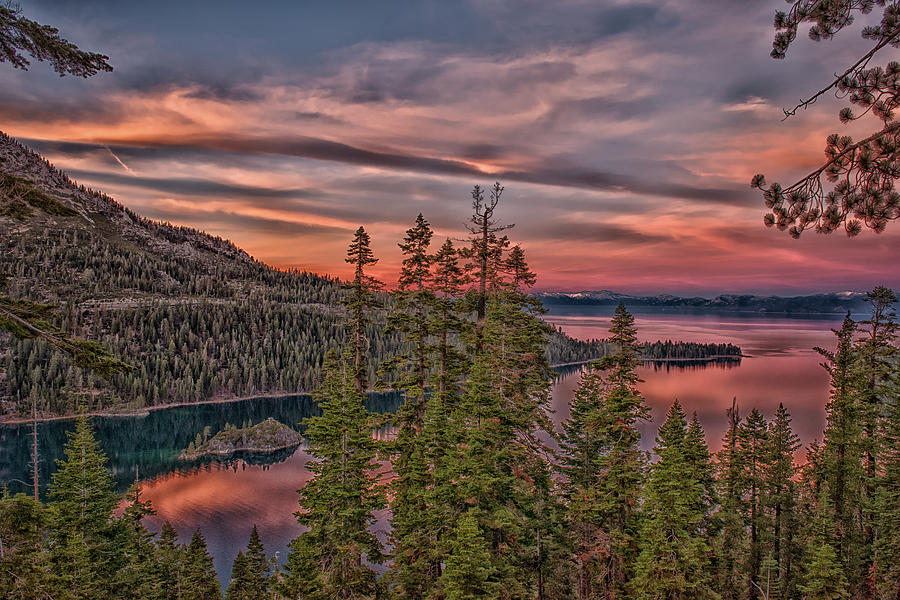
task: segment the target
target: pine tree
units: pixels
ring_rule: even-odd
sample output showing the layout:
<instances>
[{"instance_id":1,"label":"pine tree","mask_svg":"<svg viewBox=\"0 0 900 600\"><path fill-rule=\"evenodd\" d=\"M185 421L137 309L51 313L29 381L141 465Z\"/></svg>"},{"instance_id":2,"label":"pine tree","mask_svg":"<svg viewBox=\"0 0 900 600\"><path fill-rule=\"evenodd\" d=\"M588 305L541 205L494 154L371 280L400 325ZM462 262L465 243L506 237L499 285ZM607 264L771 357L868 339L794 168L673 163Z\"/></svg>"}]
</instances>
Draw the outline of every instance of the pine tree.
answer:
<instances>
[{"instance_id":1,"label":"pine tree","mask_svg":"<svg viewBox=\"0 0 900 600\"><path fill-rule=\"evenodd\" d=\"M498 417L506 423L512 436L507 444L510 448L508 463L513 473L515 489L506 498L522 518L516 525L522 531L515 537L519 550L510 554L511 567L530 575L522 582L529 587L539 589L540 579L531 575L529 556L536 556L543 524L536 505L547 502L550 484L540 465L548 459L541 441L542 432L552 432L552 423L546 411L549 401L551 374L544 351L551 329L539 317L543 310L539 302L528 295L526 289L535 280L519 250L518 276L488 299L488 311L483 330L483 354L476 359L486 365L488 375L499 402Z\"/></svg>"},{"instance_id":2,"label":"pine tree","mask_svg":"<svg viewBox=\"0 0 900 600\"><path fill-rule=\"evenodd\" d=\"M370 247L370 237L361 225L357 230L349 247L345 261L354 266L354 275L347 287L349 291L343 302L349 312L350 345L353 355L353 377L357 390L363 394L367 389L367 357L370 342L366 334L367 327L372 321L371 313L381 307L374 292L382 286L381 282L366 274L366 268L378 262Z\"/></svg>"},{"instance_id":3,"label":"pine tree","mask_svg":"<svg viewBox=\"0 0 900 600\"><path fill-rule=\"evenodd\" d=\"M677 400L671 408L665 422L659 429L655 451L659 459L652 467L646 490L639 541L640 553L636 562L634 579L630 583L632 596L639 599L670 600L717 597L710 587L711 579L708 562L709 548L702 531L702 526L708 510L703 501L704 487L695 459L702 452L702 448L688 446L698 442L688 439L686 418Z\"/></svg>"},{"instance_id":4,"label":"pine tree","mask_svg":"<svg viewBox=\"0 0 900 600\"><path fill-rule=\"evenodd\" d=\"M249 578L247 561L243 551L239 551L232 565L232 569L230 582L225 594L225 600L249 600L255 597L250 595L246 592L247 582Z\"/></svg>"},{"instance_id":5,"label":"pine tree","mask_svg":"<svg viewBox=\"0 0 900 600\"><path fill-rule=\"evenodd\" d=\"M487 301L490 293L501 287L501 277L503 266L503 253L510 243L506 236L498 237L499 232L509 229L514 225L499 225L494 216L504 189L497 181L491 188L486 200L483 189L479 185L474 186L472 193L472 202L473 214L467 228L472 235L470 247L466 249L466 255L470 260L468 267L475 281L475 310L476 314L475 351L481 352L482 331L487 317Z\"/></svg>"},{"instance_id":6,"label":"pine tree","mask_svg":"<svg viewBox=\"0 0 900 600\"><path fill-rule=\"evenodd\" d=\"M790 598L795 596L795 579L794 564L798 551L793 533L797 526L795 510L796 496L794 477L797 471L794 462L794 455L800 446L798 437L791 428L791 416L780 403L774 419L769 426L768 439L768 456L765 475L765 502L771 524L771 558L774 562L778 598Z\"/></svg>"},{"instance_id":7,"label":"pine tree","mask_svg":"<svg viewBox=\"0 0 900 600\"><path fill-rule=\"evenodd\" d=\"M48 490L51 501L49 506L51 538L50 564L54 579L54 586L65 598L86 599L106 596L120 557L113 544L114 528L111 518L119 498L113 491L114 487L113 479L106 469L106 458L96 441L89 421L83 417L78 420L75 431L68 434L69 438L65 448L65 459L59 461Z\"/></svg>"},{"instance_id":8,"label":"pine tree","mask_svg":"<svg viewBox=\"0 0 900 600\"><path fill-rule=\"evenodd\" d=\"M246 554L240 550L233 564L231 579L225 596L225 600L253 600L265 598L268 594L270 565L266 557L264 548L259 538L258 531L254 524L249 540Z\"/></svg>"},{"instance_id":9,"label":"pine tree","mask_svg":"<svg viewBox=\"0 0 900 600\"><path fill-rule=\"evenodd\" d=\"M260 598L264 597L268 589L269 581L270 564L266 556L264 547L260 539L256 525L254 525L248 542L246 557L248 566L249 580L249 590L251 597Z\"/></svg>"},{"instance_id":10,"label":"pine tree","mask_svg":"<svg viewBox=\"0 0 900 600\"><path fill-rule=\"evenodd\" d=\"M636 423L649 417L649 412L637 388L639 381L635 369L639 363L634 319L620 303L611 324L609 338L616 351L586 368L570 408L570 419L564 424L562 470L569 480L565 490L568 502L569 524L575 548L578 597L582 599L597 597L614 597L623 592L635 556L636 512L643 480L644 456L639 449L640 436Z\"/></svg>"},{"instance_id":11,"label":"pine tree","mask_svg":"<svg viewBox=\"0 0 900 600\"><path fill-rule=\"evenodd\" d=\"M395 297L395 307L389 318L389 330L398 331L411 352L397 356L391 362L403 371L401 378L392 385L404 391L405 401L398 413L398 432L392 447L393 465L395 477L391 484L393 492L391 537L394 565L389 578L395 586L395 595L406 598L423 598L438 576L432 559L434 539L427 526L425 493L430 484L430 477L427 450L422 438L426 408L426 387L431 367L429 316L435 297L431 284L431 264L433 259L428 252L433 232L420 212L414 226L399 245L404 256Z\"/></svg>"},{"instance_id":12,"label":"pine tree","mask_svg":"<svg viewBox=\"0 0 900 600\"><path fill-rule=\"evenodd\" d=\"M212 557L208 552L205 540L199 529L193 535L184 552L183 573L181 591L181 598L196 600L219 600L221 596L220 586L215 571Z\"/></svg>"},{"instance_id":13,"label":"pine tree","mask_svg":"<svg viewBox=\"0 0 900 600\"><path fill-rule=\"evenodd\" d=\"M746 564L746 589L750 599L758 597L758 588L763 556L763 492L765 484L765 469L768 458L768 426L762 414L755 408L750 411L739 430L738 445L739 458L742 468L742 483L746 496L744 501L745 521L749 534L749 553Z\"/></svg>"},{"instance_id":14,"label":"pine tree","mask_svg":"<svg viewBox=\"0 0 900 600\"><path fill-rule=\"evenodd\" d=\"M609 552L607 534L604 528L608 525L608 516L599 510L598 499L603 495L606 471L604 455L610 443L608 432L611 423L605 400L609 385L600 370L589 365L583 372L570 407L570 417L564 424L562 470L568 481L565 489L568 503L569 526L576 540L574 544L578 578L577 593L578 600L586 600L592 597L594 579Z\"/></svg>"},{"instance_id":15,"label":"pine tree","mask_svg":"<svg viewBox=\"0 0 900 600\"><path fill-rule=\"evenodd\" d=\"M486 600L510 597L503 593L507 591L497 580L496 569L492 567L492 560L484 534L479 526L474 509L461 516L455 529L445 571L440 578L441 595L448 600Z\"/></svg>"},{"instance_id":16,"label":"pine tree","mask_svg":"<svg viewBox=\"0 0 900 600\"><path fill-rule=\"evenodd\" d=\"M522 593L524 575L515 565L516 540L521 536L523 523L516 510L522 501L514 467L519 461L520 449L515 442L515 431L498 389L494 386L487 354L476 356L465 391L449 421L450 444L442 467L447 472L439 477L447 477L451 506L447 526L453 528L457 526L462 515L467 514L476 519L489 542L490 567L496 578L513 598ZM455 552L461 548L442 535L444 562L448 563Z\"/></svg>"},{"instance_id":17,"label":"pine tree","mask_svg":"<svg viewBox=\"0 0 900 600\"><path fill-rule=\"evenodd\" d=\"M299 523L309 529L293 541L286 568L285 595L307 597L374 598L377 588L375 572L364 562L379 563L383 560L380 543L368 528L374 521L373 512L384 507L383 492L375 483L376 447L362 395L355 386L353 360L349 353L339 358L332 350L323 369L323 382L314 395L322 414L305 420L310 447L309 452L317 459L308 465L313 477L300 491L300 510L297 514Z\"/></svg>"},{"instance_id":18,"label":"pine tree","mask_svg":"<svg viewBox=\"0 0 900 600\"><path fill-rule=\"evenodd\" d=\"M184 557L184 547L178 543L178 534L169 522L165 521L162 526L160 534L156 544L156 578L159 582L160 588L160 599L165 600L180 600L182 596L181 591L182 585Z\"/></svg>"},{"instance_id":19,"label":"pine tree","mask_svg":"<svg viewBox=\"0 0 900 600\"><path fill-rule=\"evenodd\" d=\"M637 429L638 421L649 419L650 413L637 386L640 380L635 369L640 363L636 329L633 317L620 302L611 321L609 342L617 349L599 361L599 368L606 370L610 388L605 400L609 421L608 438L609 444L604 455L604 475L599 508L608 519L606 529L610 537L610 568L602 587L604 596L618 596L625 588L632 571L636 550L637 508L644 476L644 454L639 450L640 435Z\"/></svg>"},{"instance_id":20,"label":"pine tree","mask_svg":"<svg viewBox=\"0 0 900 600\"><path fill-rule=\"evenodd\" d=\"M430 348L433 355L434 373L430 382L436 396L446 404L456 395L458 382L463 370L466 357L457 347L455 338L463 334L469 324L461 315L460 299L463 293L463 286L467 283L468 279L459 263L459 252L455 249L451 240L447 239L432 259L433 273L434 309L431 313L428 328L434 336L434 342Z\"/></svg>"},{"instance_id":21,"label":"pine tree","mask_svg":"<svg viewBox=\"0 0 900 600\"><path fill-rule=\"evenodd\" d=\"M845 571L851 590L859 589L867 575L865 537L859 512L867 510L865 493L864 438L864 408L860 401L861 373L853 340L856 324L848 315L844 320L840 330L833 330L837 338L837 348L833 353L820 348L816 350L826 358L824 365L831 378L831 393L826 408L827 420L821 459L821 483L833 516L833 544L839 560Z\"/></svg>"},{"instance_id":22,"label":"pine tree","mask_svg":"<svg viewBox=\"0 0 900 600\"><path fill-rule=\"evenodd\" d=\"M425 387L430 369L428 346L429 338L429 310L433 304L434 293L431 287L433 257L429 253L433 230L420 212L413 228L407 230L405 239L398 244L403 255L397 289L393 294L395 305L388 321L389 331L398 331L412 352L395 357L394 362L399 362L403 373L401 380L393 383L394 388L404 390L407 399L405 405L411 413L412 425L416 430L420 430L424 412Z\"/></svg>"},{"instance_id":23,"label":"pine tree","mask_svg":"<svg viewBox=\"0 0 900 600\"><path fill-rule=\"evenodd\" d=\"M424 449L424 465L420 461L419 468L427 466L429 483L424 490L424 501L427 508L419 517L418 523L410 526L413 536L407 547L417 553L413 562L396 564L390 576L398 585L394 592L415 597L426 592L442 574L442 566L459 512L455 469L456 445L460 442L463 430L460 423L454 418L459 407L461 381L468 367L468 357L458 348L458 339L472 328L463 311L463 287L468 280L459 263L460 255L448 238L433 258L434 307L431 312L428 327L434 339L429 348L434 367L429 383L430 389L419 445Z\"/></svg>"},{"instance_id":24,"label":"pine tree","mask_svg":"<svg viewBox=\"0 0 900 600\"><path fill-rule=\"evenodd\" d=\"M874 519L876 487L878 483L877 466L880 439L879 424L892 399L896 397L896 389L891 381L900 353L894 344L899 329L894 308L897 298L893 291L879 285L865 296L871 307L871 317L859 323L857 329L865 334L855 345L859 372L859 408L863 432L862 447L864 467L861 514L863 534L864 564L872 564L876 535Z\"/></svg>"},{"instance_id":25,"label":"pine tree","mask_svg":"<svg viewBox=\"0 0 900 600\"><path fill-rule=\"evenodd\" d=\"M0 495L0 597L12 600L29 600L51 596L48 582L50 578L47 566L47 556L43 548L43 537L47 520L47 512L39 502L22 494L10 495L6 489Z\"/></svg>"},{"instance_id":26,"label":"pine tree","mask_svg":"<svg viewBox=\"0 0 900 600\"><path fill-rule=\"evenodd\" d=\"M140 488L136 481L126 494L127 506L122 516L117 522L119 540L117 550L121 555L123 563L116 573L114 581L115 597L124 599L131 598L135 600L151 600L162 597L162 581L157 579L156 547L153 542L152 535L142 524L142 519L146 516L156 514L150 501L142 500Z\"/></svg>"},{"instance_id":27,"label":"pine tree","mask_svg":"<svg viewBox=\"0 0 900 600\"><path fill-rule=\"evenodd\" d=\"M707 445L705 434L696 412L693 414L686 433L685 456L694 473L694 477L700 482L702 491L698 508L705 514L704 519L701 525L701 532L708 537L713 534L717 526L712 516L712 512L718 503L714 467L712 463L712 456Z\"/></svg>"},{"instance_id":28,"label":"pine tree","mask_svg":"<svg viewBox=\"0 0 900 600\"><path fill-rule=\"evenodd\" d=\"M76 45L61 37L57 28L40 24L25 17L17 4L6 4L0 7L0 47L4 48L0 56L0 62L8 62L15 68L26 70L30 64L23 52L39 61L47 61L60 76L69 75L80 77L90 77L101 71L110 72L114 69L107 61L109 57L99 53L80 50Z\"/></svg>"},{"instance_id":29,"label":"pine tree","mask_svg":"<svg viewBox=\"0 0 900 600\"><path fill-rule=\"evenodd\" d=\"M817 547L807 570L806 581L799 586L805 600L839 600L851 597L847 589L847 582L833 546L823 541Z\"/></svg>"},{"instance_id":30,"label":"pine tree","mask_svg":"<svg viewBox=\"0 0 900 600\"><path fill-rule=\"evenodd\" d=\"M880 425L879 452L880 471L876 487L876 521L877 535L875 545L875 583L879 599L894 599L900 597L900 366L895 366L893 383L895 392L892 400L888 404Z\"/></svg>"},{"instance_id":31,"label":"pine tree","mask_svg":"<svg viewBox=\"0 0 900 600\"><path fill-rule=\"evenodd\" d=\"M724 436L721 449L717 456L717 491L720 504L716 517L721 526L720 535L715 539L716 577L716 588L725 600L737 600L742 597L747 580L742 576L744 560L749 551L749 545L744 524L743 510L744 498L743 465L739 445L742 418L735 398L727 412L729 427Z\"/></svg>"}]
</instances>

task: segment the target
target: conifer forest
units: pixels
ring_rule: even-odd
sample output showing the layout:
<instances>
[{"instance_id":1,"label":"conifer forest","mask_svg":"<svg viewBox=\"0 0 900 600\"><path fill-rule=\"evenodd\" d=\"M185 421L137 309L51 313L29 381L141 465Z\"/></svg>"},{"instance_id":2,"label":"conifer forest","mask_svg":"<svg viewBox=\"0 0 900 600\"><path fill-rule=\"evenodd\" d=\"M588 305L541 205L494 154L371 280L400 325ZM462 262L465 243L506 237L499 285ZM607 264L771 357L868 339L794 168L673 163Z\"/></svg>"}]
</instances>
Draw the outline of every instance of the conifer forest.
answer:
<instances>
[{"instance_id":1,"label":"conifer forest","mask_svg":"<svg viewBox=\"0 0 900 600\"><path fill-rule=\"evenodd\" d=\"M900 2L889 0L788 0L765 44L777 62L761 66L737 40L757 48L764 2L404 2L241 6L198 1L141 7L87 0L77 7L36 0L0 5L0 230L0 599L21 600L900 600L900 344L898 247L900 62L875 63L900 49ZM825 136L825 158L800 146L835 124L800 120L837 100L841 132ZM856 21L863 35L837 56L822 50ZM825 87L772 117L769 111L811 81ZM756 166L797 182L769 184ZM822 59L829 63L824 84L810 74ZM79 49L68 37L111 54ZM288 485L291 509L277 502Z\"/></svg>"}]
</instances>

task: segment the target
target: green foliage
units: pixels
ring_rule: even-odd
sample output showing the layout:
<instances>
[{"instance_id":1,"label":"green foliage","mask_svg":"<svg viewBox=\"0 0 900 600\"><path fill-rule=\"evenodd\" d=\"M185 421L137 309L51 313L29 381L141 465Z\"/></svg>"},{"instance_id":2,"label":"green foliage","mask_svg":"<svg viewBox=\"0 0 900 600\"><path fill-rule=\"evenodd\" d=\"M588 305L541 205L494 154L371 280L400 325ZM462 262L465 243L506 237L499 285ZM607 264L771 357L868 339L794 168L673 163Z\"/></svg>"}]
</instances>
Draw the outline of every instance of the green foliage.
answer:
<instances>
[{"instance_id":1,"label":"green foliage","mask_svg":"<svg viewBox=\"0 0 900 600\"><path fill-rule=\"evenodd\" d=\"M47 61L60 76L71 75L82 77L89 77L101 71L111 72L113 68L107 63L108 57L98 53L79 50L77 46L60 37L58 29L47 25L42 25L23 16L21 11L16 5L8 4L0 7L0 62L8 62L15 68L26 70L30 63L23 52L38 61Z\"/></svg>"},{"instance_id":2,"label":"green foliage","mask_svg":"<svg viewBox=\"0 0 900 600\"><path fill-rule=\"evenodd\" d=\"M85 600L106 595L118 566L118 556L114 549L114 525L110 520L119 498L113 491L113 479L106 469L106 457L96 442L90 422L83 417L77 421L75 432L70 434L65 450L65 460L60 461L49 488L51 502L49 506L51 546L49 556L55 587L66 590L68 597Z\"/></svg>"},{"instance_id":3,"label":"green foliage","mask_svg":"<svg viewBox=\"0 0 900 600\"><path fill-rule=\"evenodd\" d=\"M709 546L703 534L702 525L710 508L703 500L704 486L701 475L705 466L696 462L696 458L704 454L707 448L701 433L688 436L688 423L677 400L671 408L666 420L659 429L655 452L660 459L652 466L645 494L639 540L640 552L635 565L635 575L629 586L633 597L638 599L671 600L697 598L717 598L711 587L711 575L709 567Z\"/></svg>"},{"instance_id":4,"label":"green foliage","mask_svg":"<svg viewBox=\"0 0 900 600\"><path fill-rule=\"evenodd\" d=\"M738 430L738 459L742 467L741 484L744 492L743 505L743 517L745 525L749 531L749 552L745 566L745 573L750 586L758 585L763 555L763 495L765 483L765 470L768 459L768 428L765 419L757 409L752 409Z\"/></svg>"},{"instance_id":5,"label":"green foliage","mask_svg":"<svg viewBox=\"0 0 900 600\"><path fill-rule=\"evenodd\" d=\"M79 368L91 370L102 376L107 377L117 373L132 371L135 368L119 360L101 345L95 341L76 338L52 323L59 318L53 305L36 303L28 300L12 298L0 293L0 330L5 330L20 339L41 339L60 351L68 355Z\"/></svg>"},{"instance_id":6,"label":"green foliage","mask_svg":"<svg viewBox=\"0 0 900 600\"><path fill-rule=\"evenodd\" d=\"M349 291L342 301L349 315L348 323L349 341L353 354L353 376L358 392L364 392L368 389L367 376L367 363L366 358L370 342L366 332L367 328L373 321L372 313L382 306L375 292L382 286L381 282L366 273L367 267L378 262L370 248L370 237L361 225L357 230L347 252L346 262L354 266L354 275L350 283L344 287Z\"/></svg>"},{"instance_id":7,"label":"green foliage","mask_svg":"<svg viewBox=\"0 0 900 600\"><path fill-rule=\"evenodd\" d=\"M124 565L118 569L115 576L116 598L139 600L152 600L161 596L161 581L156 578L157 562L157 549L153 542L152 535L141 523L143 517L155 514L150 501L141 500L141 488L136 483L126 494L127 505L121 519L116 522L118 539L117 547Z\"/></svg>"},{"instance_id":8,"label":"green foliage","mask_svg":"<svg viewBox=\"0 0 900 600\"><path fill-rule=\"evenodd\" d=\"M47 520L46 510L40 503L22 494L11 496L5 490L0 496L0 567L0 596L9 600L31 600L37 598L47 597L51 591L48 584L50 577L46 554L43 550L43 535Z\"/></svg>"},{"instance_id":9,"label":"green foliage","mask_svg":"<svg viewBox=\"0 0 900 600\"><path fill-rule=\"evenodd\" d=\"M308 465L313 476L300 491L300 510L296 514L299 522L309 529L293 541L286 568L285 595L310 597L375 598L377 587L375 572L364 562L381 563L382 555L379 540L367 529L374 521L374 512L384 507L383 490L375 483L376 448L368 413L363 404L363 397L356 387L353 358L349 351L339 358L334 351L326 357L323 380L315 395L323 414L306 420L309 451L315 459Z\"/></svg>"},{"instance_id":10,"label":"green foliage","mask_svg":"<svg viewBox=\"0 0 900 600\"><path fill-rule=\"evenodd\" d=\"M247 547L247 553L239 552L233 564L231 580L225 596L225 600L256 600L265 598L269 590L270 574L271 567L266 557L263 545L260 540L256 526L254 524Z\"/></svg>"},{"instance_id":11,"label":"green foliage","mask_svg":"<svg viewBox=\"0 0 900 600\"><path fill-rule=\"evenodd\" d=\"M212 557L208 552L205 540L201 532L197 530L193 535L191 540L184 551L183 566L181 584L181 597L199 600L217 600L221 598L220 586L214 570Z\"/></svg>"},{"instance_id":12,"label":"green foliage","mask_svg":"<svg viewBox=\"0 0 900 600\"><path fill-rule=\"evenodd\" d=\"M773 564L777 593L780 598L790 598L796 595L796 573L800 552L799 545L795 539L794 533L800 526L797 513L797 488L795 478L798 470L794 462L794 455L800 446L798 437L791 428L791 416L780 403L776 414L768 429L768 457L764 475L765 495L764 504L770 529L769 535L770 548L767 554Z\"/></svg>"},{"instance_id":13,"label":"green foliage","mask_svg":"<svg viewBox=\"0 0 900 600\"><path fill-rule=\"evenodd\" d=\"M900 595L900 399L900 395L895 391L894 398L888 406L880 427L880 441L879 456L881 467L876 487L876 524L878 532L875 550L876 586L880 598L888 599ZM895 370L895 381L900 383L900 365ZM900 390L900 385L895 383L895 390Z\"/></svg>"},{"instance_id":14,"label":"green foliage","mask_svg":"<svg viewBox=\"0 0 900 600\"><path fill-rule=\"evenodd\" d=\"M803 594L805 599L812 600L842 600L850 597L847 581L836 553L831 544L826 541L820 541L815 547L808 567L805 580L800 586L800 590Z\"/></svg>"},{"instance_id":15,"label":"green foliage","mask_svg":"<svg viewBox=\"0 0 900 600\"><path fill-rule=\"evenodd\" d=\"M177 533L167 520L162 526L156 546L156 565L151 575L157 580L160 600L181 600L181 594L185 554L185 548L177 542Z\"/></svg>"},{"instance_id":16,"label":"green foliage","mask_svg":"<svg viewBox=\"0 0 900 600\"><path fill-rule=\"evenodd\" d=\"M474 509L461 516L455 529L445 570L439 581L442 595L448 600L464 600L499 599L504 597L504 590L497 578L496 570L492 566L491 556L488 550L488 544L479 526Z\"/></svg>"},{"instance_id":17,"label":"green foliage","mask_svg":"<svg viewBox=\"0 0 900 600\"><path fill-rule=\"evenodd\" d=\"M881 121L879 131L855 143L851 137L832 133L826 140L826 162L801 180L785 188L776 182L767 187L764 175L757 174L749 185L762 191L766 206L772 211L764 216L765 225L788 231L792 237L799 237L806 228L812 227L819 233L830 233L841 227L851 236L856 236L866 226L878 233L882 232L890 221L900 218L900 196L893 185L898 173L892 168L898 157L900 127L896 119L896 108L900 106L899 63L893 60L885 66L868 66L873 56L887 46L900 47L900 8L896 3L883 0L826 1L788 0L790 11L776 11L774 25L776 30L771 57L778 59L784 58L801 25L810 24L809 37L816 41L831 39L842 29L854 22L854 12L869 13L876 3L884 8L881 22L864 28L861 35L873 42L872 48L846 69L835 69L834 81L791 109L784 109L785 118L795 115L798 110L808 108L820 97L831 92L859 107L862 111L856 115L850 107L841 108L839 119L843 125L870 113ZM830 190L823 182L823 177L834 184Z\"/></svg>"},{"instance_id":18,"label":"green foliage","mask_svg":"<svg viewBox=\"0 0 900 600\"><path fill-rule=\"evenodd\" d=\"M569 473L582 472L577 478L578 486L568 491L575 496L573 519L580 523L580 551L582 564L579 588L582 598L588 598L596 585L604 596L622 593L631 574L636 554L637 512L644 476L645 458L639 447L640 437L636 424L649 418L649 411L637 387L639 379L634 369L640 364L638 341L633 317L620 303L611 322L609 341L616 350L595 364L596 373L589 371L584 380L585 388L577 393L571 421L566 425L566 445L573 453L563 458ZM592 573L587 566L591 560L597 560L608 555L607 567L600 573Z\"/></svg>"},{"instance_id":19,"label":"green foliage","mask_svg":"<svg viewBox=\"0 0 900 600\"><path fill-rule=\"evenodd\" d=\"M398 375L391 386L404 391L404 404L396 415L397 437L389 446L395 477L390 485L393 493L391 539L396 568L392 570L390 578L399 597L423 597L433 584L437 576L433 558L436 541L427 524L425 492L431 481L422 433L424 427L427 397L426 388L432 368L431 334L429 314L434 307L436 298L432 283L432 256L428 253L434 231L420 213L415 226L407 231L404 240L399 244L403 257L397 290L392 294L395 302L388 319L388 329L399 332L410 351L393 359L390 366Z\"/></svg>"}]
</instances>

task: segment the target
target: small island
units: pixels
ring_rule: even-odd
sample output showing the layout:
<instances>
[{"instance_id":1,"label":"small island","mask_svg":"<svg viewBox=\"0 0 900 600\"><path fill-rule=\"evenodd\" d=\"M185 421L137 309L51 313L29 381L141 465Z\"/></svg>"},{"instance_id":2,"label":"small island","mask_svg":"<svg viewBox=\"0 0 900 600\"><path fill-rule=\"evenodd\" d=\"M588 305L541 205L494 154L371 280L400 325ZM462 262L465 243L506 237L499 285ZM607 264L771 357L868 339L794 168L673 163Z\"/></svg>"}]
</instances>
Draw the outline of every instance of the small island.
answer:
<instances>
[{"instance_id":1,"label":"small island","mask_svg":"<svg viewBox=\"0 0 900 600\"><path fill-rule=\"evenodd\" d=\"M208 455L225 456L238 452L253 452L266 453L297 446L302 442L302 436L290 427L268 417L266 420L256 425L251 425L241 428L228 424L210 439L207 432L203 435L198 433L196 439L183 451L178 455L179 460L190 461Z\"/></svg>"}]
</instances>

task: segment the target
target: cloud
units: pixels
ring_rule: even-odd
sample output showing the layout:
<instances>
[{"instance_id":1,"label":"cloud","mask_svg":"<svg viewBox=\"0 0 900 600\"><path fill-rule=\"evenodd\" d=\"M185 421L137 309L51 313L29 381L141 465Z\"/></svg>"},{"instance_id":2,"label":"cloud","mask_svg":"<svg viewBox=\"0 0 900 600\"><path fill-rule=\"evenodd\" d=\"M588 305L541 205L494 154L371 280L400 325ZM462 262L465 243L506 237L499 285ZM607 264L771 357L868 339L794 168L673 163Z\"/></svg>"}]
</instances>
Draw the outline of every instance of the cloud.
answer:
<instances>
[{"instance_id":1,"label":"cloud","mask_svg":"<svg viewBox=\"0 0 900 600\"><path fill-rule=\"evenodd\" d=\"M639 1L441 0L334 3L288 3L274 11L249 11L239 2L186 3L164 0L151 5L92 0L71 4L34 0L32 16L59 26L82 47L108 52L117 70L87 80L59 79L48 69L0 70L0 117L5 127L86 183L112 192L130 207L229 236L268 263L311 265L341 274L346 230L361 222L371 229L382 260L378 266L388 279L400 260L395 244L419 210L447 237L464 237L471 185L506 184L502 217L540 270L542 286L673 289L847 287L882 276L896 283L897 235L792 239L762 227L763 199L746 184L756 171L785 182L820 162L824 136L836 130L858 136L869 124L838 125L836 100L824 97L813 109L783 123L781 109L817 88L869 44L848 32L830 45L797 40L787 61L770 60L772 6L768 2L688 0Z\"/></svg>"},{"instance_id":2,"label":"cloud","mask_svg":"<svg viewBox=\"0 0 900 600\"><path fill-rule=\"evenodd\" d=\"M740 189L704 188L666 182L644 182L612 173L563 165L551 166L531 171L497 171L487 172L463 161L373 151L330 140L300 136L296 137L243 138L236 136L211 136L197 137L190 140L159 136L160 137L100 139L97 143L103 146L150 148L185 148L188 142L193 149L199 148L227 152L272 154L396 170L458 176L481 179L487 177L500 180L526 182L547 185L602 190L628 191L633 193L737 204L744 204L752 194ZM196 186L196 183L183 182L179 185Z\"/></svg>"},{"instance_id":3,"label":"cloud","mask_svg":"<svg viewBox=\"0 0 900 600\"><path fill-rule=\"evenodd\" d=\"M269 188L246 185L242 185L199 179L173 178L155 178L109 172L70 170L69 174L75 178L119 184L134 187L140 187L166 193L190 196L213 196L229 198L262 198L293 199L312 198L321 199L326 195L319 190L301 189L295 188L291 189Z\"/></svg>"},{"instance_id":4,"label":"cloud","mask_svg":"<svg viewBox=\"0 0 900 600\"><path fill-rule=\"evenodd\" d=\"M547 242L563 240L567 243L603 243L625 245L642 245L660 243L672 241L672 237L668 235L643 232L631 226L622 225L613 223L597 223L560 219L556 219L549 223L533 224L516 229L514 235L521 235L531 239Z\"/></svg>"}]
</instances>

